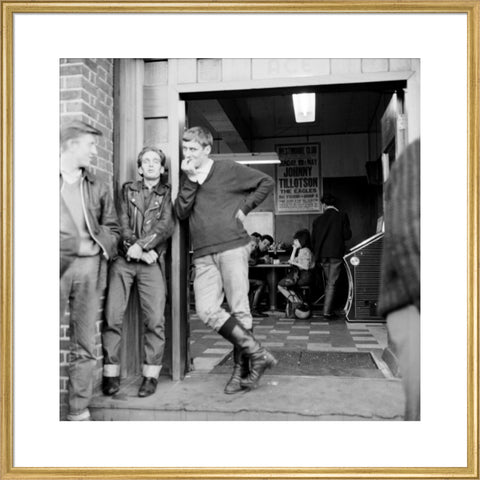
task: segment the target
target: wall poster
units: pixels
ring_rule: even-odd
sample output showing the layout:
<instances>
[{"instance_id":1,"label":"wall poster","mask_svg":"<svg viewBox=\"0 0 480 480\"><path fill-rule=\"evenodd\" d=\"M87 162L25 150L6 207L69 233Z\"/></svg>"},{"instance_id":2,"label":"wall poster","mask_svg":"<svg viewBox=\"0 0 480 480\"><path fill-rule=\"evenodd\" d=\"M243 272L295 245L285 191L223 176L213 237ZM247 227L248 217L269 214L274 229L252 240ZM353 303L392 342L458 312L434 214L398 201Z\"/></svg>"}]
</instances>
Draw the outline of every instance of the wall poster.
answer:
<instances>
[{"instance_id":1,"label":"wall poster","mask_svg":"<svg viewBox=\"0 0 480 480\"><path fill-rule=\"evenodd\" d=\"M320 144L295 144L293 145L277 145L276 149L281 162L280 164L276 165L276 191L275 206L277 214L304 213L317 213L321 211L320 196L321 198L320 167Z\"/></svg>"}]
</instances>

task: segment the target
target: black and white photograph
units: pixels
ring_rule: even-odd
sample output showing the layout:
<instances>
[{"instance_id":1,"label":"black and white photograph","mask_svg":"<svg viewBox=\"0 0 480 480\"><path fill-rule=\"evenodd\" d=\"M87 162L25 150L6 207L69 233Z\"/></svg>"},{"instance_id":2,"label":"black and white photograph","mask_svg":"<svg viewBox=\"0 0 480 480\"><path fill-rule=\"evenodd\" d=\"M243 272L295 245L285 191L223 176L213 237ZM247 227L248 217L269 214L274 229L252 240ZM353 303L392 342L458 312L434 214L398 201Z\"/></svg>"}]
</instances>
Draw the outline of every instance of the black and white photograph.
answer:
<instances>
[{"instance_id":1,"label":"black and white photograph","mask_svg":"<svg viewBox=\"0 0 480 480\"><path fill-rule=\"evenodd\" d=\"M255 479L478 478L478 453L479 129L480 6L476 0L431 2L420 0L293 2L289 0L232 1L60 2L0 0L2 33L1 154L2 260L0 339L0 477L11 479Z\"/></svg>"},{"instance_id":2,"label":"black and white photograph","mask_svg":"<svg viewBox=\"0 0 480 480\"><path fill-rule=\"evenodd\" d=\"M60 63L60 420L72 421L201 420L256 421L283 420L420 421L420 60L416 58L167 58L61 58Z\"/></svg>"}]
</instances>

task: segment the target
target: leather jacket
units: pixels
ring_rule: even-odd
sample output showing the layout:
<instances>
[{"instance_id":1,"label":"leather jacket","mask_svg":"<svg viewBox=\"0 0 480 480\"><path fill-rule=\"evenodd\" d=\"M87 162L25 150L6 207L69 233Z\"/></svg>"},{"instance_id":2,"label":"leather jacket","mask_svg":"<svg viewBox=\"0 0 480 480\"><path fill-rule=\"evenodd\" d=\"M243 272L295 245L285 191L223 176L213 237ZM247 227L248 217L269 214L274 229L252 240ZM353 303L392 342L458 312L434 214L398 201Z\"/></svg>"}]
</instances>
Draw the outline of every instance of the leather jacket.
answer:
<instances>
[{"instance_id":1,"label":"leather jacket","mask_svg":"<svg viewBox=\"0 0 480 480\"><path fill-rule=\"evenodd\" d=\"M106 260L113 260L117 255L117 246L120 235L120 229L112 196L106 183L96 178L91 172L84 170L81 179L81 193L82 205L85 216L86 224L91 237L97 243L101 249L103 256ZM78 239L74 237L73 228L66 232L61 232L60 239L60 249L61 273L63 273L77 254L78 243ZM61 208L62 214L70 215L67 208ZM63 183L63 180L60 174L60 189ZM62 198L61 200L61 207L65 207Z\"/></svg>"},{"instance_id":2,"label":"leather jacket","mask_svg":"<svg viewBox=\"0 0 480 480\"><path fill-rule=\"evenodd\" d=\"M167 241L173 233L174 225L174 219L170 185L159 182L153 189L151 202L149 206L145 205L143 191L144 185L143 180L132 182L127 182L123 185L119 205L121 232L121 240L120 251L124 256L131 245L137 243L146 251L154 249L161 258L167 247Z\"/></svg>"}]
</instances>

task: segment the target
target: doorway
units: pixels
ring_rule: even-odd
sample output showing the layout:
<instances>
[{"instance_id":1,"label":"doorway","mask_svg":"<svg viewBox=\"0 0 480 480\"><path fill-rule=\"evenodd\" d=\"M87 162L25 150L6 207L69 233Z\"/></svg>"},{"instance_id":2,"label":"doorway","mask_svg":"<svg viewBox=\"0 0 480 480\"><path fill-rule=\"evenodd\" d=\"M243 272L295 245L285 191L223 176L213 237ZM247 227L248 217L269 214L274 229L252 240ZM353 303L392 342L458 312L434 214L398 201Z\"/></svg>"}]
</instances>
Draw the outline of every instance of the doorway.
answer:
<instances>
[{"instance_id":1,"label":"doorway","mask_svg":"<svg viewBox=\"0 0 480 480\"><path fill-rule=\"evenodd\" d=\"M279 146L306 144L318 145L320 166L318 176L321 192L335 193L340 200L339 208L347 212L351 220L353 235L346 248L355 246L376 233L378 219L383 213L383 183L372 178L367 169L368 161L381 166L382 142L382 129L381 120L396 91L405 87L405 81L341 85L314 86L294 88L182 93L181 98L185 106L185 127L201 125L209 129L214 137L213 154L233 154L278 152ZM316 315L305 321L285 317L285 302L279 296L277 312L265 318L254 318L254 329L262 343L274 349L308 351L314 349L349 351L362 351L366 348L381 355L386 339L379 327L357 327L353 333L346 320L331 325ZM195 314L191 279L188 283L190 298L186 334L188 366L191 370L200 372L211 371L228 361L231 345L201 323ZM275 192L254 211L260 213L272 213L274 220L273 230L275 240L286 247L285 253L287 258L293 232L301 228L311 229L313 221L320 212L278 213ZM317 98L315 122L306 124L295 123L291 94L306 91L314 92ZM265 173L277 180L278 167L258 163L248 165ZM263 306L268 308L268 299L263 299Z\"/></svg>"}]
</instances>

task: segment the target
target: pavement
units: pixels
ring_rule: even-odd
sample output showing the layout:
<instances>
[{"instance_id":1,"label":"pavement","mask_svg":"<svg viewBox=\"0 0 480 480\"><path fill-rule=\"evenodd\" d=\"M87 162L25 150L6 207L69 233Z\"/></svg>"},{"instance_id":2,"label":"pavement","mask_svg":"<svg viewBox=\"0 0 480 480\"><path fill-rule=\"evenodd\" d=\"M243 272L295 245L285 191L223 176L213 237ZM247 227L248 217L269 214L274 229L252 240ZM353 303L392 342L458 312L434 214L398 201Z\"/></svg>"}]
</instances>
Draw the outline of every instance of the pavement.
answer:
<instances>
[{"instance_id":1,"label":"pavement","mask_svg":"<svg viewBox=\"0 0 480 480\"><path fill-rule=\"evenodd\" d=\"M173 382L167 377L161 377L156 393L150 397L140 398L136 395L142 379L138 378L124 385L119 393L112 397L98 396L93 399L90 408L93 420L116 421L121 420L152 421L180 420L277 421L281 420L308 421L344 420L349 421L403 421L404 402L401 384L398 379L390 379L342 377L263 375L259 388L248 392L231 395L223 394L224 386L230 376L218 374L190 374L183 381Z\"/></svg>"},{"instance_id":2,"label":"pavement","mask_svg":"<svg viewBox=\"0 0 480 480\"><path fill-rule=\"evenodd\" d=\"M324 373L313 375L292 374L291 370L278 365L263 376L257 389L232 395L223 394L223 389L229 377L229 368L219 368L231 351L231 345L213 332L208 330L193 315L191 321L191 349L193 370L181 381L173 381L167 376L160 377L156 393L150 397L140 399L137 394L142 377L134 377L122 381L120 393L110 398L99 394L94 397L90 407L92 418L98 421L152 421L181 420L276 421L281 420L304 421L403 421L404 398L400 379L394 376L382 358L387 339L385 325L376 323L349 323L344 320L328 321L316 317L303 321L288 319L280 314L254 320L255 335L272 351L309 352L369 352L376 367L375 375L364 374L357 376L354 369L327 370L318 368Z\"/></svg>"}]
</instances>

